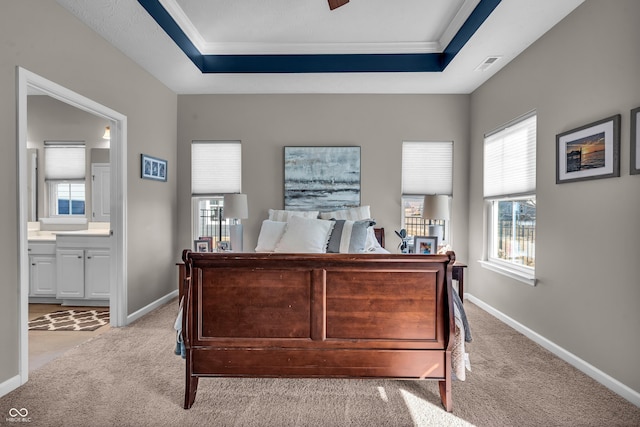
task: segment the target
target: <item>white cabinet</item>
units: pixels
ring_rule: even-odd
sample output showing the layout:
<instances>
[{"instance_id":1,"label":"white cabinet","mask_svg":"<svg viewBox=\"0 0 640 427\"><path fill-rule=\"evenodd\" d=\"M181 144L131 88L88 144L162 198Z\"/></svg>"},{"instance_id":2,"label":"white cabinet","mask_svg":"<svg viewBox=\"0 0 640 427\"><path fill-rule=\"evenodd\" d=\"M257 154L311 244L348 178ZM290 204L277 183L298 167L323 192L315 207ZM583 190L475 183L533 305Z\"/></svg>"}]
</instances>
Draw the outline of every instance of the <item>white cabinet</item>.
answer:
<instances>
[{"instance_id":1,"label":"white cabinet","mask_svg":"<svg viewBox=\"0 0 640 427\"><path fill-rule=\"evenodd\" d=\"M29 270L30 296L48 297L52 297L56 295L56 257L53 255L30 255L29 260L30 266Z\"/></svg>"},{"instance_id":2,"label":"white cabinet","mask_svg":"<svg viewBox=\"0 0 640 427\"><path fill-rule=\"evenodd\" d=\"M57 298L64 299L103 300L110 298L110 260L109 237L91 237L58 235L57 240L56 260L57 266Z\"/></svg>"},{"instance_id":3,"label":"white cabinet","mask_svg":"<svg viewBox=\"0 0 640 427\"><path fill-rule=\"evenodd\" d=\"M110 164L104 164L94 163L92 166L92 221L101 222L110 222Z\"/></svg>"},{"instance_id":4,"label":"white cabinet","mask_svg":"<svg viewBox=\"0 0 640 427\"><path fill-rule=\"evenodd\" d=\"M92 249L85 251L85 297L91 299L108 299L110 296L110 254L109 250Z\"/></svg>"},{"instance_id":5,"label":"white cabinet","mask_svg":"<svg viewBox=\"0 0 640 427\"><path fill-rule=\"evenodd\" d=\"M61 299L72 298L84 298L85 294L85 271L84 249L58 249L57 252L57 298Z\"/></svg>"},{"instance_id":6,"label":"white cabinet","mask_svg":"<svg viewBox=\"0 0 640 427\"><path fill-rule=\"evenodd\" d=\"M55 242L39 243L29 242L28 248L29 256L29 296L38 297L56 297L56 269Z\"/></svg>"}]
</instances>

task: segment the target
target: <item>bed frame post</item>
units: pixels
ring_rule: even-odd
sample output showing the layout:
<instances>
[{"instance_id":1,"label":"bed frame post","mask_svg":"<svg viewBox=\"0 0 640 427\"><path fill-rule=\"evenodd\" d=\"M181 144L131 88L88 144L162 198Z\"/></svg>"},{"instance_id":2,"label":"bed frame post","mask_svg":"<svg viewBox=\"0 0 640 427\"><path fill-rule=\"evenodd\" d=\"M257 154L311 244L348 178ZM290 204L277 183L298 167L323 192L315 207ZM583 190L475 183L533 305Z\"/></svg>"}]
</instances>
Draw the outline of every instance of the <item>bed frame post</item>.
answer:
<instances>
[{"instance_id":1,"label":"bed frame post","mask_svg":"<svg viewBox=\"0 0 640 427\"><path fill-rule=\"evenodd\" d=\"M453 342L452 338L455 330L455 326L453 302L453 289L452 285L453 265L456 259L454 252L450 251L447 254L449 258L446 268L445 293L446 291L448 313L447 332L448 341L445 353L445 379L439 381L439 390L442 403L445 408L448 412L452 412L452 400L451 389L452 377L451 372L453 368L451 356L453 346Z\"/></svg>"},{"instance_id":2,"label":"bed frame post","mask_svg":"<svg viewBox=\"0 0 640 427\"><path fill-rule=\"evenodd\" d=\"M451 382L451 371L452 367L451 360L451 352L446 350L445 357L445 379L438 381L439 385L439 391L442 403L447 412L451 412L453 408L452 407Z\"/></svg>"},{"instance_id":3,"label":"bed frame post","mask_svg":"<svg viewBox=\"0 0 640 427\"><path fill-rule=\"evenodd\" d=\"M184 294L183 315L183 340L185 347L186 368L184 409L189 409L194 404L198 383L198 377L193 375L193 358L191 346L190 323L192 321L193 309L192 295L193 273L189 249L183 252L183 260L185 264L185 277L183 285Z\"/></svg>"}]
</instances>

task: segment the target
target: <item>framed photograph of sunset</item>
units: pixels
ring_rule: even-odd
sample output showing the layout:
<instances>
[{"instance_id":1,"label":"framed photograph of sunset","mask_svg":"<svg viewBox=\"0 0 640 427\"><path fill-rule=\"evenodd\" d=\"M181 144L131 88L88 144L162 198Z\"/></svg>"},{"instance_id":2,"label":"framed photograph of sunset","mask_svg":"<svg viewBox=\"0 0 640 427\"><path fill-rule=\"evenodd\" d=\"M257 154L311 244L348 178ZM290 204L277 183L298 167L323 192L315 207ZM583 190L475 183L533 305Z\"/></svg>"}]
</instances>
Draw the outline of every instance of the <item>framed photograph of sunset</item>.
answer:
<instances>
[{"instance_id":1,"label":"framed photograph of sunset","mask_svg":"<svg viewBox=\"0 0 640 427\"><path fill-rule=\"evenodd\" d=\"M578 181L614 177L620 176L620 127L621 115L617 115L556 135L556 184Z\"/></svg>"}]
</instances>

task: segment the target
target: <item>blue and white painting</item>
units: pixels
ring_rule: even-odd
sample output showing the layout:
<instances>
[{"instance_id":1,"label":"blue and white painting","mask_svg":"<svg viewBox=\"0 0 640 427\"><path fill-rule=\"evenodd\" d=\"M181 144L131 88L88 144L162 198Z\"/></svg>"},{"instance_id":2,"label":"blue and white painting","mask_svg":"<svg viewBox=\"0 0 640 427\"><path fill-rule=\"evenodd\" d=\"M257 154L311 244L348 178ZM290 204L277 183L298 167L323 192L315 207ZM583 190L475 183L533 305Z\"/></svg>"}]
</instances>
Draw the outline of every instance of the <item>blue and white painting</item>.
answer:
<instances>
[{"instance_id":1,"label":"blue and white painting","mask_svg":"<svg viewBox=\"0 0 640 427\"><path fill-rule=\"evenodd\" d=\"M360 205L360 147L343 146L301 147L284 147L284 208L290 210L312 210L329 211L351 207L356 207Z\"/></svg>"}]
</instances>

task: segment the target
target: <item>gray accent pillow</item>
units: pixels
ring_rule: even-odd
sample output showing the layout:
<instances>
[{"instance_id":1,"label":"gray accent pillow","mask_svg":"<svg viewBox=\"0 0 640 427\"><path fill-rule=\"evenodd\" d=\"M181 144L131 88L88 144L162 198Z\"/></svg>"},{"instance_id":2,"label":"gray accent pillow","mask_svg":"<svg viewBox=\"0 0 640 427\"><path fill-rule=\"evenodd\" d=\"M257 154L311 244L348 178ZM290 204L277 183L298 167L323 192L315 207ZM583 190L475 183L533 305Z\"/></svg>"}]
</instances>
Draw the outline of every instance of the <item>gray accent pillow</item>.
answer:
<instances>
[{"instance_id":1,"label":"gray accent pillow","mask_svg":"<svg viewBox=\"0 0 640 427\"><path fill-rule=\"evenodd\" d=\"M327 253L364 253L367 240L367 229L371 226L375 225L375 221L371 220L362 220L358 221L344 220L335 220L335 225L330 236L327 248Z\"/></svg>"}]
</instances>

